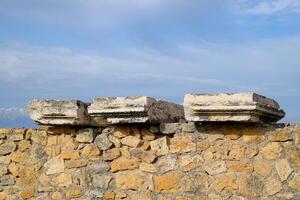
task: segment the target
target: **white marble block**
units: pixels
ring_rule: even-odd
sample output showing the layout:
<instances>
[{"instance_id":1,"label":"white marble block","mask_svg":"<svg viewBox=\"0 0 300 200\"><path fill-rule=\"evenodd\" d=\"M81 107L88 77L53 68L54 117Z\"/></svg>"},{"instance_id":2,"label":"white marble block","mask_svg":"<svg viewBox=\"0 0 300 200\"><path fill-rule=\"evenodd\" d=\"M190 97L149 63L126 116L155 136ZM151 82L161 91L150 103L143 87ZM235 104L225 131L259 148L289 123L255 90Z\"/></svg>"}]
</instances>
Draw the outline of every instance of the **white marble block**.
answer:
<instances>
[{"instance_id":1,"label":"white marble block","mask_svg":"<svg viewBox=\"0 0 300 200\"><path fill-rule=\"evenodd\" d=\"M131 97L118 97L96 98L94 99L88 108L88 112L91 118L91 123L95 126L99 125L112 124L140 123L151 123L172 122L176 122L184 118L183 113L183 109L182 105L180 105L164 101L158 101L153 98L145 96L135 96Z\"/></svg>"},{"instance_id":2,"label":"white marble block","mask_svg":"<svg viewBox=\"0 0 300 200\"><path fill-rule=\"evenodd\" d=\"M257 94L248 92L250 93L226 93L204 94L189 94L185 95L184 102L184 106L185 118L187 121L200 122L206 122L204 121L213 122L256 122L271 123L276 122L285 116L285 112L280 108L278 103L274 100Z\"/></svg>"},{"instance_id":3,"label":"white marble block","mask_svg":"<svg viewBox=\"0 0 300 200\"><path fill-rule=\"evenodd\" d=\"M46 125L73 125L71 126L78 125L89 125L90 123L89 117L87 113L87 105L81 101L75 100L32 100L28 106L28 112L30 116L33 120L39 124Z\"/></svg>"}]
</instances>

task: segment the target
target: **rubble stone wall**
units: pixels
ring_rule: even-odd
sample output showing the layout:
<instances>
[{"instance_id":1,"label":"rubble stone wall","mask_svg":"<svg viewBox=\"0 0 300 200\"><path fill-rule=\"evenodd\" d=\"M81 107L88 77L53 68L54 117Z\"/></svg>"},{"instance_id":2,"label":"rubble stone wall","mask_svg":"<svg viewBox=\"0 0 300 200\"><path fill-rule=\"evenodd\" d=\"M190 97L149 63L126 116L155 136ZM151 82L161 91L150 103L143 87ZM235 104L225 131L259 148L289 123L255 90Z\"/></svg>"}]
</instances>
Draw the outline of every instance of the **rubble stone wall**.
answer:
<instances>
[{"instance_id":1,"label":"rubble stone wall","mask_svg":"<svg viewBox=\"0 0 300 200\"><path fill-rule=\"evenodd\" d=\"M153 199L162 200L214 200L232 199L236 200L269 199L300 199L300 127L295 125L221 124L195 124L190 122L186 123L162 124L159 126L139 125L114 126L102 128L42 127L35 129L0 129L0 200L34 199L45 200L76 199L80 200L103 199L107 200L120 199L143 200Z\"/></svg>"}]
</instances>

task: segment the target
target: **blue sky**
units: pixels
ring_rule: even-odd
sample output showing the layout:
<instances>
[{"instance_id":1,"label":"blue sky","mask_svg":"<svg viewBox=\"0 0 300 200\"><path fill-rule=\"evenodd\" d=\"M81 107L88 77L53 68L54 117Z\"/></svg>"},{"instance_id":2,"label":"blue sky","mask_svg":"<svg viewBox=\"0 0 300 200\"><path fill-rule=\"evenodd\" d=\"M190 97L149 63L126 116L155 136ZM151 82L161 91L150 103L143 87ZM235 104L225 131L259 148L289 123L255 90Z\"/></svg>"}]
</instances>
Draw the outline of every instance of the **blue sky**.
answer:
<instances>
[{"instance_id":1,"label":"blue sky","mask_svg":"<svg viewBox=\"0 0 300 200\"><path fill-rule=\"evenodd\" d=\"M184 94L202 92L230 92L253 91L276 99L287 113L284 121L300 123L300 0L148 0L0 0L0 126L32 126L32 122L27 118L26 107L29 100L34 98L75 99L90 101L93 97L112 96L145 95L182 103Z\"/></svg>"}]
</instances>

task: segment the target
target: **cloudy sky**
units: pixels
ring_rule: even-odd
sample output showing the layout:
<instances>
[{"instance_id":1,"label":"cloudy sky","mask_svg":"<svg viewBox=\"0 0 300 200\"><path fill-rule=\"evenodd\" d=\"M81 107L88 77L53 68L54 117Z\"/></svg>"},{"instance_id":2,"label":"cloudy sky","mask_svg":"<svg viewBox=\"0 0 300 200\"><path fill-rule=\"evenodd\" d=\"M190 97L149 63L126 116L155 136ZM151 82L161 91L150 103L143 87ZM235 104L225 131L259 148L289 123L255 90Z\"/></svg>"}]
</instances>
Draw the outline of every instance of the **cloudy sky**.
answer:
<instances>
[{"instance_id":1,"label":"cloudy sky","mask_svg":"<svg viewBox=\"0 0 300 200\"><path fill-rule=\"evenodd\" d=\"M97 0L0 0L0 126L33 126L26 113L26 106L29 100L34 98L77 99L89 101L94 97L111 96L146 95L181 103L186 92L228 92L253 91L276 99L288 114L284 121L300 123L300 0Z\"/></svg>"}]
</instances>

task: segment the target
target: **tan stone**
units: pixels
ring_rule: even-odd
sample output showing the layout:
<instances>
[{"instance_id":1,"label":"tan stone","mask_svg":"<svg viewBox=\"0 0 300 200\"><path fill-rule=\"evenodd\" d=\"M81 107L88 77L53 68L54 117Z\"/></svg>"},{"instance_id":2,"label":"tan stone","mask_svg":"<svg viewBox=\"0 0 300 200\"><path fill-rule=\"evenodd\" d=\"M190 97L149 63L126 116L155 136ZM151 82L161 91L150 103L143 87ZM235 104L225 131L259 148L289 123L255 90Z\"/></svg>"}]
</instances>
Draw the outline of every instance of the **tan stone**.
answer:
<instances>
[{"instance_id":1,"label":"tan stone","mask_svg":"<svg viewBox=\"0 0 300 200\"><path fill-rule=\"evenodd\" d=\"M245 175L247 176L242 176L240 181L239 188L240 193L247 196L252 197L257 197L262 195L265 187L264 180L260 177L256 175Z\"/></svg>"},{"instance_id":2,"label":"tan stone","mask_svg":"<svg viewBox=\"0 0 300 200\"><path fill-rule=\"evenodd\" d=\"M63 200L63 197L61 193L59 192L54 192L53 194L52 192L51 199L54 200Z\"/></svg>"},{"instance_id":3,"label":"tan stone","mask_svg":"<svg viewBox=\"0 0 300 200\"><path fill-rule=\"evenodd\" d=\"M12 152L16 149L17 145L13 142L4 142L4 143L0 145L0 156L3 155L4 155L8 154Z\"/></svg>"},{"instance_id":4,"label":"tan stone","mask_svg":"<svg viewBox=\"0 0 300 200\"><path fill-rule=\"evenodd\" d=\"M167 139L167 137L165 136L150 142L151 150L158 156L167 155L169 153L169 149Z\"/></svg>"},{"instance_id":5,"label":"tan stone","mask_svg":"<svg viewBox=\"0 0 300 200\"><path fill-rule=\"evenodd\" d=\"M141 134L142 132L142 139L146 141L151 141L155 140L155 134L146 129L142 129Z\"/></svg>"},{"instance_id":6,"label":"tan stone","mask_svg":"<svg viewBox=\"0 0 300 200\"><path fill-rule=\"evenodd\" d=\"M120 140L116 137L112 135L109 135L108 137L111 142L113 143L116 148L120 148L121 146L121 144Z\"/></svg>"},{"instance_id":7,"label":"tan stone","mask_svg":"<svg viewBox=\"0 0 300 200\"><path fill-rule=\"evenodd\" d=\"M116 193L114 192L105 192L104 195L104 200L114 200L116 195Z\"/></svg>"},{"instance_id":8,"label":"tan stone","mask_svg":"<svg viewBox=\"0 0 300 200\"><path fill-rule=\"evenodd\" d=\"M262 148L260 152L261 152L265 159L272 160L279 158L281 153L281 148L279 143L277 142L270 142L272 143L268 143L267 145Z\"/></svg>"},{"instance_id":9,"label":"tan stone","mask_svg":"<svg viewBox=\"0 0 300 200\"><path fill-rule=\"evenodd\" d=\"M30 141L26 140L22 140L24 141L20 141L18 144L18 150L22 152L30 148L31 146Z\"/></svg>"},{"instance_id":10,"label":"tan stone","mask_svg":"<svg viewBox=\"0 0 300 200\"><path fill-rule=\"evenodd\" d=\"M272 177L268 179L265 186L266 187L266 191L269 196L272 195L273 195L281 191L282 189L282 185L280 181L276 178L274 177Z\"/></svg>"},{"instance_id":11,"label":"tan stone","mask_svg":"<svg viewBox=\"0 0 300 200\"><path fill-rule=\"evenodd\" d=\"M141 145L141 139L138 138L133 136L127 136L123 138L122 138L121 142L122 144L127 146L137 148L135 147L139 146L140 143Z\"/></svg>"},{"instance_id":12,"label":"tan stone","mask_svg":"<svg viewBox=\"0 0 300 200\"><path fill-rule=\"evenodd\" d=\"M35 192L34 189L25 189L27 190L23 190L20 194L21 198L23 199L27 199L31 198L35 196Z\"/></svg>"},{"instance_id":13,"label":"tan stone","mask_svg":"<svg viewBox=\"0 0 300 200\"><path fill-rule=\"evenodd\" d=\"M278 129L273 132L271 132L268 138L271 141L279 142L283 142L288 141L293 139L293 136L291 131L285 128L283 129Z\"/></svg>"},{"instance_id":14,"label":"tan stone","mask_svg":"<svg viewBox=\"0 0 300 200\"><path fill-rule=\"evenodd\" d=\"M121 153L119 149L117 148L112 148L114 149L110 149L103 152L103 160L108 161L114 160L115 159L119 157L120 157Z\"/></svg>"},{"instance_id":15,"label":"tan stone","mask_svg":"<svg viewBox=\"0 0 300 200\"><path fill-rule=\"evenodd\" d=\"M211 144L206 140L201 140L203 139L199 140L198 140L196 144L197 150L202 152L203 151L207 150L210 146Z\"/></svg>"},{"instance_id":16,"label":"tan stone","mask_svg":"<svg viewBox=\"0 0 300 200\"><path fill-rule=\"evenodd\" d=\"M30 167L27 167L23 166L25 167L20 167L19 171L18 172L19 179L18 177L17 182L16 184L19 186L23 186L21 187L28 186L33 186L35 185L37 181L34 171L34 169Z\"/></svg>"},{"instance_id":17,"label":"tan stone","mask_svg":"<svg viewBox=\"0 0 300 200\"><path fill-rule=\"evenodd\" d=\"M203 165L203 169L209 174L212 175L216 175L227 171L227 169L225 161L213 161L206 163Z\"/></svg>"},{"instance_id":18,"label":"tan stone","mask_svg":"<svg viewBox=\"0 0 300 200\"><path fill-rule=\"evenodd\" d=\"M66 135L60 135L58 140L62 150L73 150L77 148L78 146L78 144L74 142L74 137L73 139L72 135L68 135L70 134Z\"/></svg>"},{"instance_id":19,"label":"tan stone","mask_svg":"<svg viewBox=\"0 0 300 200\"><path fill-rule=\"evenodd\" d=\"M68 159L66 160L72 159L76 159L80 158L79 152L75 150L63 150L61 153L61 157L64 159Z\"/></svg>"},{"instance_id":20,"label":"tan stone","mask_svg":"<svg viewBox=\"0 0 300 200\"><path fill-rule=\"evenodd\" d=\"M174 170L177 168L177 161L176 157L171 155L167 155L167 156L160 157L156 163L155 162L156 166L156 167L160 173L165 173L169 171Z\"/></svg>"},{"instance_id":21,"label":"tan stone","mask_svg":"<svg viewBox=\"0 0 300 200\"><path fill-rule=\"evenodd\" d=\"M131 196L131 200L152 200L151 192L149 191L145 191L147 192L134 192Z\"/></svg>"},{"instance_id":22,"label":"tan stone","mask_svg":"<svg viewBox=\"0 0 300 200\"><path fill-rule=\"evenodd\" d=\"M89 143L93 142L94 136L94 129L90 128L87 128L83 129L78 130L78 132L77 132L75 140L78 142L83 143Z\"/></svg>"},{"instance_id":23,"label":"tan stone","mask_svg":"<svg viewBox=\"0 0 300 200\"><path fill-rule=\"evenodd\" d=\"M118 191L117 193L116 191L116 197L115 195L116 200L123 199L124 199L128 196L127 195L126 193L122 191Z\"/></svg>"},{"instance_id":24,"label":"tan stone","mask_svg":"<svg viewBox=\"0 0 300 200\"><path fill-rule=\"evenodd\" d=\"M130 135L131 130L130 129L129 127L123 127L120 126L116 127L113 133L114 136L118 138L123 138L129 135Z\"/></svg>"},{"instance_id":25,"label":"tan stone","mask_svg":"<svg viewBox=\"0 0 300 200\"><path fill-rule=\"evenodd\" d=\"M0 200L8 200L8 196L6 192L0 192Z\"/></svg>"},{"instance_id":26,"label":"tan stone","mask_svg":"<svg viewBox=\"0 0 300 200\"><path fill-rule=\"evenodd\" d=\"M120 148L121 154L121 155L127 158L131 158L130 151L129 152L129 147L127 146L123 146Z\"/></svg>"},{"instance_id":27,"label":"tan stone","mask_svg":"<svg viewBox=\"0 0 300 200\"><path fill-rule=\"evenodd\" d=\"M28 161L29 155L27 152L21 152L18 151L11 153L10 156L11 161L22 164L24 164Z\"/></svg>"},{"instance_id":28,"label":"tan stone","mask_svg":"<svg viewBox=\"0 0 300 200\"><path fill-rule=\"evenodd\" d=\"M271 164L267 161L260 159L259 159L255 161L254 166L254 171L260 175L266 177L267 177L271 174L272 170L272 168Z\"/></svg>"},{"instance_id":29,"label":"tan stone","mask_svg":"<svg viewBox=\"0 0 300 200\"><path fill-rule=\"evenodd\" d=\"M71 185L72 183L72 175L69 173L63 173L59 175L52 178L52 183L60 187L65 186Z\"/></svg>"},{"instance_id":30,"label":"tan stone","mask_svg":"<svg viewBox=\"0 0 300 200\"><path fill-rule=\"evenodd\" d=\"M278 194L275 196L281 199L286 199L291 200L289 199L294 199L294 194L289 192L282 192Z\"/></svg>"},{"instance_id":31,"label":"tan stone","mask_svg":"<svg viewBox=\"0 0 300 200\"><path fill-rule=\"evenodd\" d=\"M70 188L72 189L68 189L66 192L66 197L69 198L80 198L78 197L82 196L81 189L79 188Z\"/></svg>"},{"instance_id":32,"label":"tan stone","mask_svg":"<svg viewBox=\"0 0 300 200\"><path fill-rule=\"evenodd\" d=\"M300 173L296 173L298 174L295 174L293 178L288 182L288 186L293 189L300 191Z\"/></svg>"},{"instance_id":33,"label":"tan stone","mask_svg":"<svg viewBox=\"0 0 300 200\"><path fill-rule=\"evenodd\" d=\"M153 173L157 172L157 170L155 166L155 165L143 162L140 164L140 168L139 169L143 171Z\"/></svg>"},{"instance_id":34,"label":"tan stone","mask_svg":"<svg viewBox=\"0 0 300 200\"><path fill-rule=\"evenodd\" d=\"M48 175L55 174L63 172L65 167L64 162L64 160L60 157L62 156L58 156L56 157L55 157L47 161L44 165L44 166L46 169L46 174Z\"/></svg>"},{"instance_id":35,"label":"tan stone","mask_svg":"<svg viewBox=\"0 0 300 200\"><path fill-rule=\"evenodd\" d=\"M149 150L150 146L150 142L148 141L143 141L143 143L141 147L141 149L145 150Z\"/></svg>"},{"instance_id":36,"label":"tan stone","mask_svg":"<svg viewBox=\"0 0 300 200\"><path fill-rule=\"evenodd\" d=\"M65 167L69 169L72 168L76 168L85 167L88 163L89 162L85 159L77 159L75 160L66 160L65 163Z\"/></svg>"},{"instance_id":37,"label":"tan stone","mask_svg":"<svg viewBox=\"0 0 300 200\"><path fill-rule=\"evenodd\" d=\"M161 192L176 193L180 191L179 180L180 182L180 174L176 172L171 172L173 173L165 174L167 175L155 176L154 179L155 191L157 192Z\"/></svg>"},{"instance_id":38,"label":"tan stone","mask_svg":"<svg viewBox=\"0 0 300 200\"><path fill-rule=\"evenodd\" d=\"M182 153L194 151L196 150L196 144L193 139L193 137L189 135L185 135L183 136L177 136L171 139L170 142L170 152L173 153Z\"/></svg>"},{"instance_id":39,"label":"tan stone","mask_svg":"<svg viewBox=\"0 0 300 200\"><path fill-rule=\"evenodd\" d=\"M25 129L18 128L16 129L12 129L12 132L10 134L6 134L8 142L9 141L20 141L24 139L25 131Z\"/></svg>"},{"instance_id":40,"label":"tan stone","mask_svg":"<svg viewBox=\"0 0 300 200\"><path fill-rule=\"evenodd\" d=\"M236 183L236 175L233 173L227 173L218 175L215 177L215 181L212 183L211 188L217 191L217 192L221 192L223 190L236 190L238 187Z\"/></svg>"},{"instance_id":41,"label":"tan stone","mask_svg":"<svg viewBox=\"0 0 300 200\"><path fill-rule=\"evenodd\" d=\"M240 138L242 135L241 129L240 131L239 129L229 125L226 126L225 124L222 128L223 133L230 139L232 140L236 140Z\"/></svg>"},{"instance_id":42,"label":"tan stone","mask_svg":"<svg viewBox=\"0 0 300 200\"><path fill-rule=\"evenodd\" d=\"M300 167L300 152L297 148L293 147L291 148L289 148L285 149L285 154L287 157L289 161L293 167Z\"/></svg>"},{"instance_id":43,"label":"tan stone","mask_svg":"<svg viewBox=\"0 0 300 200\"><path fill-rule=\"evenodd\" d=\"M56 135L52 136L53 135L49 136L48 135L47 144L49 146L57 145L57 136Z\"/></svg>"},{"instance_id":44,"label":"tan stone","mask_svg":"<svg viewBox=\"0 0 300 200\"><path fill-rule=\"evenodd\" d=\"M15 163L10 163L8 167L9 172L14 176L16 176L14 177L18 176L19 169Z\"/></svg>"},{"instance_id":45,"label":"tan stone","mask_svg":"<svg viewBox=\"0 0 300 200\"><path fill-rule=\"evenodd\" d=\"M199 155L198 154L193 156L189 155L184 155L179 158L179 165L182 171L189 171L193 169L201 167L203 164L203 158Z\"/></svg>"},{"instance_id":46,"label":"tan stone","mask_svg":"<svg viewBox=\"0 0 300 200\"><path fill-rule=\"evenodd\" d=\"M292 172L293 171L288 162L286 159L280 159L275 162L275 167L279 176L281 180L282 181L288 180L287 179L288 177Z\"/></svg>"},{"instance_id":47,"label":"tan stone","mask_svg":"<svg viewBox=\"0 0 300 200\"><path fill-rule=\"evenodd\" d=\"M300 131L298 128L298 131L294 131L294 138L295 146L298 148L300 148Z\"/></svg>"},{"instance_id":48,"label":"tan stone","mask_svg":"<svg viewBox=\"0 0 300 200\"><path fill-rule=\"evenodd\" d=\"M48 176L44 174L42 174L38 179L41 184L45 186L46 185L49 183L49 176Z\"/></svg>"},{"instance_id":49,"label":"tan stone","mask_svg":"<svg viewBox=\"0 0 300 200\"><path fill-rule=\"evenodd\" d=\"M265 140L265 136L263 130L263 129L255 127L253 128L244 128L243 131L243 141L247 143L259 143Z\"/></svg>"},{"instance_id":50,"label":"tan stone","mask_svg":"<svg viewBox=\"0 0 300 200\"><path fill-rule=\"evenodd\" d=\"M30 129L27 131L31 133L31 135L30 139L35 143L43 145L46 145L47 141L47 132L43 130L38 130Z\"/></svg>"},{"instance_id":51,"label":"tan stone","mask_svg":"<svg viewBox=\"0 0 300 200\"><path fill-rule=\"evenodd\" d=\"M209 188L209 176L204 172L191 172L189 173L184 173L180 181L181 183L181 188L182 192L190 192L195 193L195 194L200 192L203 193L207 193Z\"/></svg>"},{"instance_id":52,"label":"tan stone","mask_svg":"<svg viewBox=\"0 0 300 200\"><path fill-rule=\"evenodd\" d=\"M253 166L250 164L245 162L235 161L230 161L232 162L227 162L227 166L229 170L236 172L240 172L251 173L253 172Z\"/></svg>"},{"instance_id":53,"label":"tan stone","mask_svg":"<svg viewBox=\"0 0 300 200\"><path fill-rule=\"evenodd\" d=\"M96 145L92 144L89 144L87 145L83 148L81 153L82 157L88 158L91 157L100 155L100 151L98 147Z\"/></svg>"},{"instance_id":54,"label":"tan stone","mask_svg":"<svg viewBox=\"0 0 300 200\"><path fill-rule=\"evenodd\" d=\"M177 200L192 200L192 198L188 197L180 196L178 196L174 199Z\"/></svg>"},{"instance_id":55,"label":"tan stone","mask_svg":"<svg viewBox=\"0 0 300 200\"><path fill-rule=\"evenodd\" d=\"M47 146L46 148L45 146L45 151L48 156L53 157L57 156L59 155L61 150L59 146Z\"/></svg>"},{"instance_id":56,"label":"tan stone","mask_svg":"<svg viewBox=\"0 0 300 200\"><path fill-rule=\"evenodd\" d=\"M119 189L129 190L130 189L135 190L139 190L142 188L145 181L144 176L133 172L127 172L129 173L121 174L117 174L116 177L116 187Z\"/></svg>"},{"instance_id":57,"label":"tan stone","mask_svg":"<svg viewBox=\"0 0 300 200\"><path fill-rule=\"evenodd\" d=\"M146 163L151 163L156 159L156 155L151 151L144 151L143 149L135 148L130 151L131 156L136 158L141 161L148 162Z\"/></svg>"},{"instance_id":58,"label":"tan stone","mask_svg":"<svg viewBox=\"0 0 300 200\"><path fill-rule=\"evenodd\" d=\"M111 171L113 172L125 170L137 169L139 166L139 161L135 158L130 159L123 157L121 157L115 160L111 163Z\"/></svg>"}]
</instances>

